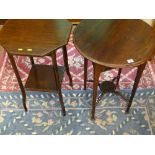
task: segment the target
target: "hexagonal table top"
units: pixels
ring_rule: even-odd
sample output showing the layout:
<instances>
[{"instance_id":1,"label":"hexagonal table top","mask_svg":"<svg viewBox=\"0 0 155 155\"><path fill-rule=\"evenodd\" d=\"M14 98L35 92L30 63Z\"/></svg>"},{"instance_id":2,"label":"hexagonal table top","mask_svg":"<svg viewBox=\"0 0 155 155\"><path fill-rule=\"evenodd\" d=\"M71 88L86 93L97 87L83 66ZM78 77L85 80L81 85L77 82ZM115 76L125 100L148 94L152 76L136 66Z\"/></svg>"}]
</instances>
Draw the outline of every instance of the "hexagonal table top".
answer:
<instances>
[{"instance_id":1,"label":"hexagonal table top","mask_svg":"<svg viewBox=\"0 0 155 155\"><path fill-rule=\"evenodd\" d=\"M45 19L18 19L16 20L12 19L7 21L4 26L0 32L0 43L10 54L17 55L38 56L42 56L47 55L51 52L59 48L68 43L69 36L71 29L71 24L68 20L62 19L53 19L49 20Z\"/></svg>"}]
</instances>

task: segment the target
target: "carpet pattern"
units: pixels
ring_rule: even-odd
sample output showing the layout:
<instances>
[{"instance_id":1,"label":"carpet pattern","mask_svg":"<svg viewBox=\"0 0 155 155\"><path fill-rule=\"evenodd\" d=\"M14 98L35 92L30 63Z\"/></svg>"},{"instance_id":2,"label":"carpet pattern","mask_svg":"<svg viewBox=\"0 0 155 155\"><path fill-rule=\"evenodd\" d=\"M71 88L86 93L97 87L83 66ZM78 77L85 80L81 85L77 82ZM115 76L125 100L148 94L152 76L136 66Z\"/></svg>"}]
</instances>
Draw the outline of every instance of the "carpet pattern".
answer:
<instances>
[{"instance_id":1,"label":"carpet pattern","mask_svg":"<svg viewBox=\"0 0 155 155\"><path fill-rule=\"evenodd\" d=\"M133 105L131 109L130 114L126 115L124 113L124 108L126 103L118 97L113 94L106 94L97 106L96 113L96 120L92 121L90 118L91 110L92 92L91 90L83 91L63 91L63 96L67 113L66 117L62 117L61 112L59 101L57 94L44 93L36 92L29 92L27 95L27 104L29 108L29 112L25 113L22 106L21 95L19 92L6 93L0 93L0 134L3 135L13 134L32 135L65 135L63 134L70 135L120 135L124 134L141 135L146 135L155 134L155 119L154 121L155 113L155 90L151 89L147 89L143 90L139 90L134 98ZM128 90L122 92L126 95L130 95Z\"/></svg>"},{"instance_id":2,"label":"carpet pattern","mask_svg":"<svg viewBox=\"0 0 155 155\"><path fill-rule=\"evenodd\" d=\"M83 67L84 61L83 63L83 58L78 52L75 48L74 45L71 40L70 40L69 44L67 46L70 71L73 81L73 89L76 90L83 89L83 81L84 71ZM0 57L0 91L18 91L19 87L14 72L12 68L6 52L5 49ZM144 71L142 76L138 87L141 88L154 88L155 86L155 65L154 60L150 61L149 61ZM123 89L131 89L133 85L135 76L136 74L136 68L124 68L122 73L121 75L120 84L120 88ZM19 73L24 84L26 82L31 66L29 58L27 57L17 56L19 57L15 57L15 61L16 61ZM117 69L113 69L113 70L108 71L101 74L100 79L101 81L106 80L110 80L117 75ZM50 65L52 61L50 57L45 57L43 58L34 58L36 64L45 64ZM69 85L69 80L67 75L65 74L62 85L62 89L66 90L70 90L72 89ZM57 59L58 65L63 65L63 62L62 49L57 50ZM88 78L89 80L93 79L93 67L91 62L89 62L88 69ZM92 88L92 83L88 82L87 88L90 89ZM71 38L72 39L72 35L71 34Z\"/></svg>"}]
</instances>

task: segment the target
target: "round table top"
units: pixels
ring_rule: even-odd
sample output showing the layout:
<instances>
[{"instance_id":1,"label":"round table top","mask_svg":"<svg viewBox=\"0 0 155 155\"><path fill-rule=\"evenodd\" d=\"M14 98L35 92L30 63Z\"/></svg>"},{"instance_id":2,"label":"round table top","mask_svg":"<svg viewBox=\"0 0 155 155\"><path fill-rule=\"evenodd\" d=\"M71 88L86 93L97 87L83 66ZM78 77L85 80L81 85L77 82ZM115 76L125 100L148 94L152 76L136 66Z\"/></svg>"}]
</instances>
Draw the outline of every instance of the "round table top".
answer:
<instances>
[{"instance_id":1,"label":"round table top","mask_svg":"<svg viewBox=\"0 0 155 155\"><path fill-rule=\"evenodd\" d=\"M74 32L74 42L75 46L80 53L86 58L97 64L102 65L108 67L116 68L120 68L128 66L137 66L144 63L154 55L155 51L155 34L152 27L147 24L141 20L133 19L92 19L88 20L82 20L80 24L77 27Z\"/></svg>"},{"instance_id":2,"label":"round table top","mask_svg":"<svg viewBox=\"0 0 155 155\"><path fill-rule=\"evenodd\" d=\"M6 49L8 53L10 53L14 55L18 55L37 56L42 56L46 55L55 50L67 44L68 42L69 37L71 29L71 24L68 20L58 19L50 20L44 19L38 20L40 19L20 19L18 20L7 20L7 21L2 29L1 28L0 35L0 44Z\"/></svg>"}]
</instances>

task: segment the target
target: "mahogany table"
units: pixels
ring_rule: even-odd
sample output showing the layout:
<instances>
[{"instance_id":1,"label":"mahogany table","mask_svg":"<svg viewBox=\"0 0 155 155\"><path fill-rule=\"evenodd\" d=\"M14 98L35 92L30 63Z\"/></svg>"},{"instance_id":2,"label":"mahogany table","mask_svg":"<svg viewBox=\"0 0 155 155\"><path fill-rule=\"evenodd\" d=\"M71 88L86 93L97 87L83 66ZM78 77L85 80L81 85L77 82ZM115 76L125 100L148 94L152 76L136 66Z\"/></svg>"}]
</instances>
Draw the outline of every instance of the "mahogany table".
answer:
<instances>
[{"instance_id":1,"label":"mahogany table","mask_svg":"<svg viewBox=\"0 0 155 155\"><path fill-rule=\"evenodd\" d=\"M26 90L39 91L57 91L59 95L63 115L65 115L65 109L62 96L61 89L61 84L63 77L64 67L57 66L56 57L56 50L63 47L64 65L70 81L70 85L72 85L72 79L69 71L67 54L66 45L68 42L69 36L71 29L71 25L69 21L65 20L37 20L31 19L29 20L25 19L23 20L7 20L4 26L0 32L0 43L6 50L18 81L22 94L23 100L23 104L25 111L27 111L26 102ZM32 64L32 67L30 71L29 76L24 87L22 82L15 63L13 55L24 56L29 56ZM40 65L34 64L33 57L42 57L45 56L51 56L53 65Z\"/></svg>"},{"instance_id":2,"label":"mahogany table","mask_svg":"<svg viewBox=\"0 0 155 155\"><path fill-rule=\"evenodd\" d=\"M80 24L77 27L74 32L74 42L75 46L80 53L85 57L85 65L87 65L87 59L92 61L94 70L93 94L92 109L92 119L95 119L96 100L97 92L97 87L99 83L99 79L100 73L108 68L118 68L120 69L126 67L138 67L137 73L131 94L126 110L126 113L128 113L130 108L137 88L140 78L148 60L154 55L155 51L155 34L152 27L151 27L141 20L132 20L124 19L126 20L108 19L96 19L92 20L82 20ZM84 79L86 82L86 74ZM85 71L86 73L86 68Z\"/></svg>"}]
</instances>

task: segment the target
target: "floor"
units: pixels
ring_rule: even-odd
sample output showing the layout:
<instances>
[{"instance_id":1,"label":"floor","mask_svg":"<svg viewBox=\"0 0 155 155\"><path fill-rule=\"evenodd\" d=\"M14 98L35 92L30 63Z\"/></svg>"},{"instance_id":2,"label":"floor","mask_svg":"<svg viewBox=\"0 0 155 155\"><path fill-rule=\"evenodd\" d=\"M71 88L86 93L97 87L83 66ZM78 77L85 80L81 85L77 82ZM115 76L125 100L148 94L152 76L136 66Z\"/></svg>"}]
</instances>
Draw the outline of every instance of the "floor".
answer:
<instances>
[{"instance_id":1,"label":"floor","mask_svg":"<svg viewBox=\"0 0 155 155\"><path fill-rule=\"evenodd\" d=\"M128 115L124 115L124 110L126 103L118 97L113 94L106 94L96 108L96 117L95 121L90 120L91 113L92 90L85 91L83 90L78 91L74 90L66 91L68 90L63 91L63 97L66 109L67 114L64 118L62 115L58 95L53 93L33 92L29 92L27 95L27 100L28 112L24 112L21 100L21 92L13 92L9 93L1 92L0 95L0 134L3 135L20 135L18 134L27 135L92 135L155 135L155 129L155 90L153 89L138 90L134 99L133 105ZM124 95L129 95L129 91L125 90L127 91L123 91Z\"/></svg>"}]
</instances>

